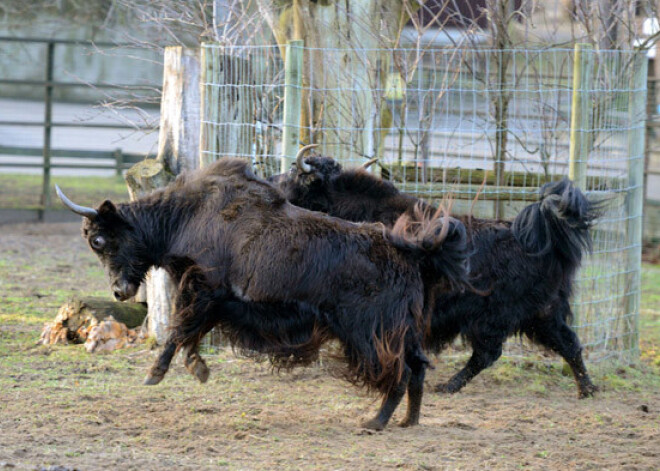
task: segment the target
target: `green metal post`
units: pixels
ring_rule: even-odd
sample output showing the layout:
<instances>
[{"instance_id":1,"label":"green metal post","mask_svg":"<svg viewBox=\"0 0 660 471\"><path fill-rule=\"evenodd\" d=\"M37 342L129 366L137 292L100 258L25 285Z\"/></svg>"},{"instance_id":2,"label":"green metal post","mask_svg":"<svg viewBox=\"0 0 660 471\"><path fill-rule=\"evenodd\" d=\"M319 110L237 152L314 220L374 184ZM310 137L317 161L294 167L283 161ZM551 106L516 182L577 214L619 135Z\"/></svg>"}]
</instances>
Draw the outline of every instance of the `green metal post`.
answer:
<instances>
[{"instance_id":1,"label":"green metal post","mask_svg":"<svg viewBox=\"0 0 660 471\"><path fill-rule=\"evenodd\" d=\"M574 47L573 93L572 98L569 158L569 177L581 190L586 190L587 164L590 144L592 137L592 110L590 105L591 101L589 93L592 88L592 80L594 61L593 49L591 45L579 43Z\"/></svg>"},{"instance_id":2,"label":"green metal post","mask_svg":"<svg viewBox=\"0 0 660 471\"><path fill-rule=\"evenodd\" d=\"M284 119L282 143L281 172L286 172L294 160L299 147L302 92L303 50L304 41L300 40L288 41L286 48L285 69Z\"/></svg>"},{"instance_id":3,"label":"green metal post","mask_svg":"<svg viewBox=\"0 0 660 471\"><path fill-rule=\"evenodd\" d=\"M627 247L627 264L628 280L625 307L626 324L628 328L629 335L625 338L625 345L635 360L639 354L639 314L641 294L641 260L644 189L644 168L645 146L646 116L646 92L648 60L644 52L639 52L634 60L632 69L629 105L630 129L628 136L628 191L625 202L627 219L626 235Z\"/></svg>"}]
</instances>

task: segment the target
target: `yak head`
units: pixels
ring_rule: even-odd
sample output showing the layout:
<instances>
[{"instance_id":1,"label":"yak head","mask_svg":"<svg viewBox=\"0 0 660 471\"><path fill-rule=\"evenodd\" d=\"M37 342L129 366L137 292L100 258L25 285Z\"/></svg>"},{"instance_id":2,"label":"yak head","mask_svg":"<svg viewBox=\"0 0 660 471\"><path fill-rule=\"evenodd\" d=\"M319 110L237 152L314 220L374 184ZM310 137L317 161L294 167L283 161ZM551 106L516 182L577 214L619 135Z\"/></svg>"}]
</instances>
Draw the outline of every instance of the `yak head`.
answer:
<instances>
[{"instance_id":1,"label":"yak head","mask_svg":"<svg viewBox=\"0 0 660 471\"><path fill-rule=\"evenodd\" d=\"M295 204L305 201L318 201L322 200L327 191L331 178L340 174L342 170L342 166L329 157L313 156L304 158L305 152L317 146L317 144L311 144L300 149L289 172L271 176L268 181L276 185L285 195L289 201ZM323 210L323 208L313 208L317 210Z\"/></svg>"},{"instance_id":2,"label":"yak head","mask_svg":"<svg viewBox=\"0 0 660 471\"><path fill-rule=\"evenodd\" d=\"M316 211L328 212L330 208L330 195L332 188L332 179L342 174L342 166L330 157L317 156L303 157L306 151L317 146L317 144L311 144L299 149L296 159L289 172L271 176L268 181L276 185L285 195L292 204ZM367 168L378 160L372 159L364 164L362 168Z\"/></svg>"},{"instance_id":3,"label":"yak head","mask_svg":"<svg viewBox=\"0 0 660 471\"><path fill-rule=\"evenodd\" d=\"M67 208L83 217L82 235L87 241L91 249L99 258L108 275L114 296L117 300L124 301L135 295L148 270L154 263L150 260L151 252L142 242L135 228L121 214L113 203L107 199L96 209L75 204L65 196L58 186L56 186L57 194Z\"/></svg>"}]
</instances>

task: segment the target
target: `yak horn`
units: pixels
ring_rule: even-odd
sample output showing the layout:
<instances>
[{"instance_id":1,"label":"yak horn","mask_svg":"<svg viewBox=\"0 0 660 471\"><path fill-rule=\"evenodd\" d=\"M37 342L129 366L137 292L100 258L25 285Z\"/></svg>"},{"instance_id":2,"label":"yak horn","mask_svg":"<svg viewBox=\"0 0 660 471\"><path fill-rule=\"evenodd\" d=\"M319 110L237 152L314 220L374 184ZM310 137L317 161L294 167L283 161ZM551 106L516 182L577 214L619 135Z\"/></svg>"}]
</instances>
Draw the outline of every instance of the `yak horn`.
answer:
<instances>
[{"instance_id":1,"label":"yak horn","mask_svg":"<svg viewBox=\"0 0 660 471\"><path fill-rule=\"evenodd\" d=\"M374 157L376 158L373 158L363 164L362 165L362 169L367 169L374 164L379 160L378 157Z\"/></svg>"},{"instance_id":2,"label":"yak horn","mask_svg":"<svg viewBox=\"0 0 660 471\"><path fill-rule=\"evenodd\" d=\"M74 203L66 197L58 185L55 185L57 195L65 206L75 213L82 216L90 219L94 219L98 215L98 211L90 207L86 207L78 205Z\"/></svg>"},{"instance_id":3,"label":"yak horn","mask_svg":"<svg viewBox=\"0 0 660 471\"><path fill-rule=\"evenodd\" d=\"M311 171L312 167L306 163L304 161L303 157L306 151L307 151L318 146L318 144L310 144L301 148L298 152L296 156L296 160L297 166L299 172L301 171L306 173Z\"/></svg>"}]
</instances>

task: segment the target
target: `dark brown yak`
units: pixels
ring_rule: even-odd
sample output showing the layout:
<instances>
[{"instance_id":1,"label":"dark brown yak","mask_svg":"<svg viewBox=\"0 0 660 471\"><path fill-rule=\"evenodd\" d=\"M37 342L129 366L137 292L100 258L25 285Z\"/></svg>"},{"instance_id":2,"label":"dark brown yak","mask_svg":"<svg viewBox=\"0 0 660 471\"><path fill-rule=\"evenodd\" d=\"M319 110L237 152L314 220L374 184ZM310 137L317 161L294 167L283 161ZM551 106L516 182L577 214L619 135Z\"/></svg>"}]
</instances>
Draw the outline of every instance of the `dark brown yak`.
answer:
<instances>
[{"instance_id":1,"label":"dark brown yak","mask_svg":"<svg viewBox=\"0 0 660 471\"><path fill-rule=\"evenodd\" d=\"M540 191L539 201L529 205L512 221L473 218L468 216L461 218L468 230L470 283L478 289L442 293L436 298L425 347L437 353L460 335L472 346L473 353L466 366L447 382L436 385L436 391L453 393L458 391L480 372L495 362L501 356L503 343L510 335L523 334L533 341L560 354L571 368L576 381L580 398L591 396L596 390L589 377L583 361L579 339L569 326L572 316L569 300L572 292L575 273L580 264L583 252L591 250L590 228L599 212L599 205L591 202L567 179L547 184ZM277 184L293 204L355 222L380 222L391 227L402 214L412 215L418 205L429 208L415 197L401 192L391 183L375 177L362 169L345 170L331 158L316 156L303 159L301 151L296 164L289 173L273 176L269 180Z\"/></svg>"},{"instance_id":2,"label":"dark brown yak","mask_svg":"<svg viewBox=\"0 0 660 471\"><path fill-rule=\"evenodd\" d=\"M396 231L388 232L380 224L355 224L292 206L274 186L254 176L244 159L222 159L204 170L181 176L165 189L131 203L116 206L107 200L97 210L76 205L57 192L68 207L85 217L82 233L109 273L116 298L124 300L134 295L149 266L163 266L180 285L171 338L147 378L147 385L161 381L177 348L187 348L186 366L193 370L205 367L197 352L198 341L216 324L238 348L267 354L279 367L306 364L315 358L321 344L333 338L342 343L346 377L352 382L380 392L385 398L377 415L363 426L382 430L407 390L409 395L408 410L402 425L409 426L418 423L427 360L422 351L425 296L424 282L444 281L456 286L464 283L465 230L461 223L447 217L421 221L402 220Z\"/></svg>"}]
</instances>

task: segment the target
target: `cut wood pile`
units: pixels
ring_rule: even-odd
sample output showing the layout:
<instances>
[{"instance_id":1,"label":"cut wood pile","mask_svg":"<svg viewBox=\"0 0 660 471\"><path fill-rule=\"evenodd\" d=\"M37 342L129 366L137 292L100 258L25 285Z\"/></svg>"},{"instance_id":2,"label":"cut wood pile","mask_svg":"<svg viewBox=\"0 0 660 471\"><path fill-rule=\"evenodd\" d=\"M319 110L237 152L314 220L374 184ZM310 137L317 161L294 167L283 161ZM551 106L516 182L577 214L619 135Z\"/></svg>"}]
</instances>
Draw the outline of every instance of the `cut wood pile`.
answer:
<instances>
[{"instance_id":1,"label":"cut wood pile","mask_svg":"<svg viewBox=\"0 0 660 471\"><path fill-rule=\"evenodd\" d=\"M146 337L142 328L147 312L146 305L139 303L126 303L112 302L97 298L87 298L79 299L73 298L61 306L54 321L45 324L39 342L44 345L59 344L84 344L86 350L91 353L106 352L133 345L143 342Z\"/></svg>"}]
</instances>

